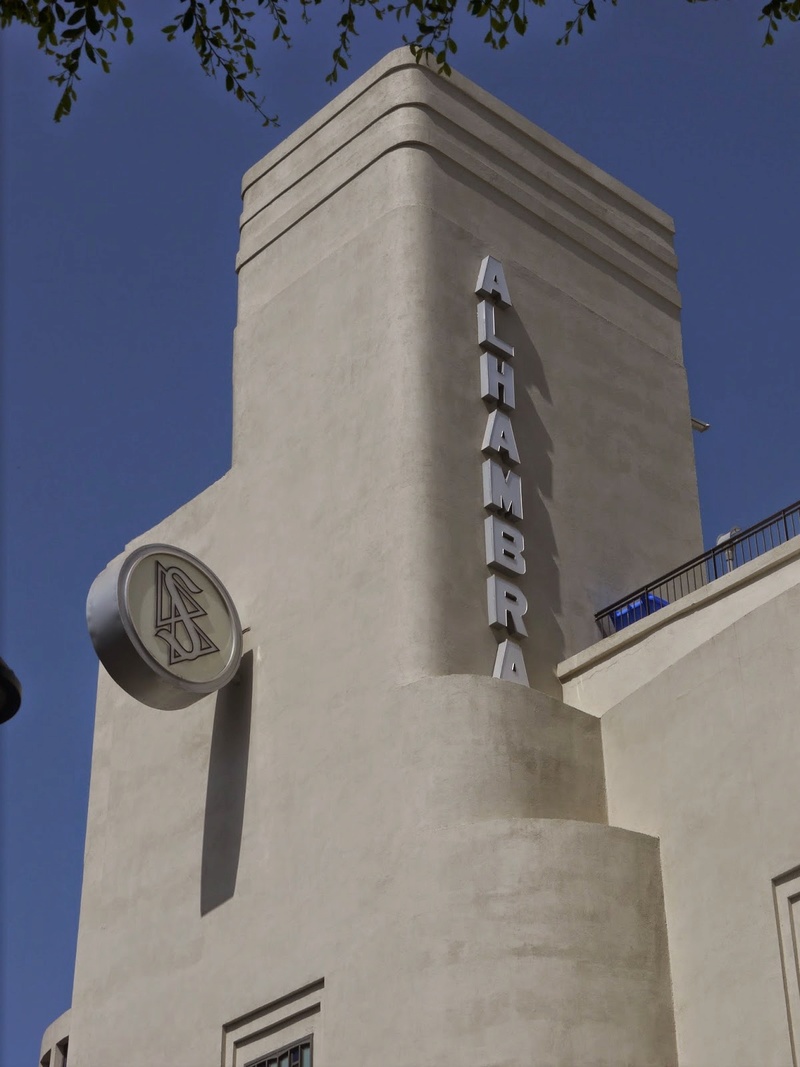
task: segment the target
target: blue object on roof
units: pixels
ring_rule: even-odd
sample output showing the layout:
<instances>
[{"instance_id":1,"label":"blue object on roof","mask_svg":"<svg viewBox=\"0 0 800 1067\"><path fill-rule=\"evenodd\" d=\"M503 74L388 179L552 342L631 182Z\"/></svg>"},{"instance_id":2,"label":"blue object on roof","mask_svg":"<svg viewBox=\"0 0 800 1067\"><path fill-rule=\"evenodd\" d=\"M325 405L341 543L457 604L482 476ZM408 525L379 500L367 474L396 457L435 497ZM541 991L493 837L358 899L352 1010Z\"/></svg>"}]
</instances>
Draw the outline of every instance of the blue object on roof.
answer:
<instances>
[{"instance_id":1,"label":"blue object on roof","mask_svg":"<svg viewBox=\"0 0 800 1067\"><path fill-rule=\"evenodd\" d=\"M648 593L646 597L639 597L631 601L623 607L614 611L612 615L615 631L619 631L629 625L655 612L668 605L668 601L659 597L652 593Z\"/></svg>"}]
</instances>

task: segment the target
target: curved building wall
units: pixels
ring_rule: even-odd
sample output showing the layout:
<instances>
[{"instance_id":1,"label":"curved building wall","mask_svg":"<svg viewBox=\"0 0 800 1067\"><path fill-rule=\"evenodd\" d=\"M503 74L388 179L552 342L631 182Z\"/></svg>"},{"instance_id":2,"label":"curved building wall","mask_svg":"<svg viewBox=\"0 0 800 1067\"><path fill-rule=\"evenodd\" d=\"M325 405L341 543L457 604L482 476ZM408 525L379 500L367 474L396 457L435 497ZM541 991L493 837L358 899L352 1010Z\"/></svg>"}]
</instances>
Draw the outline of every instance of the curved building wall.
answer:
<instances>
[{"instance_id":1,"label":"curved building wall","mask_svg":"<svg viewBox=\"0 0 800 1067\"><path fill-rule=\"evenodd\" d=\"M69 1042L71 1022L71 1013L69 1009L50 1024L43 1035L40 1050L39 1067L68 1067L69 1055Z\"/></svg>"},{"instance_id":2,"label":"curved building wall","mask_svg":"<svg viewBox=\"0 0 800 1067\"><path fill-rule=\"evenodd\" d=\"M95 773L113 784L88 848L105 868L94 884L87 880L76 984L74 1046L77 1062L101 1065L119 1045L135 1041L143 1062L205 1062L219 1045L222 1025L322 979L325 987L315 1035L315 1065L371 1061L406 1067L420 1049L470 1063L615 1064L622 1048L636 1065L674 1063L669 979L657 841L607 826L597 720L523 686L472 677L436 678L322 709L314 728L298 739L297 708L272 704L256 679L249 725L243 704L198 707L191 716L144 712L152 728L119 704L111 713L114 742L110 765L97 764Z\"/></svg>"},{"instance_id":3,"label":"curved building wall","mask_svg":"<svg viewBox=\"0 0 800 1067\"><path fill-rule=\"evenodd\" d=\"M434 1061L552 1067L629 1063L644 1066L676 1063L657 842L652 839L596 824L532 819L497 819L430 828L409 851L383 919L355 944L348 968L332 970L330 987L340 984L354 1011L360 1002L366 1009L356 1030L345 1011L327 1021L325 1063L370 1063L381 1046L380 1062L405 1067L424 1054ZM369 977L384 974L379 989Z\"/></svg>"}]
</instances>

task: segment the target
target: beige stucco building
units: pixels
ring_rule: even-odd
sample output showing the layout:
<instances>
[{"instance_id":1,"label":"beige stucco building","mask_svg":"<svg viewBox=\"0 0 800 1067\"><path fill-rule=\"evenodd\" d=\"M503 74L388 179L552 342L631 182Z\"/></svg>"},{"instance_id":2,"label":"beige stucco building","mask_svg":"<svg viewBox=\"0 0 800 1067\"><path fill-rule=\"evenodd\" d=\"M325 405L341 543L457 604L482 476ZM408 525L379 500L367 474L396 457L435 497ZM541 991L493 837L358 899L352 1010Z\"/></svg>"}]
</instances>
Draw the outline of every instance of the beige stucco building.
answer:
<instances>
[{"instance_id":1,"label":"beige stucco building","mask_svg":"<svg viewBox=\"0 0 800 1067\"><path fill-rule=\"evenodd\" d=\"M100 670L81 913L72 1008L44 1034L41 1067L216 1067L279 1063L281 1067L410 1067L423 1062L475 1067L776 1067L794 1064L800 1001L792 906L800 887L800 813L791 796L800 731L796 692L800 661L800 540L792 540L601 641L594 613L702 551L670 218L461 77L442 80L400 52L389 56L244 175L234 366L234 463L222 479L128 547L165 541L203 558L226 583L245 626L245 659L235 683L179 712L139 704ZM529 685L495 676L497 648L519 648ZM505 477L502 502L490 477Z\"/></svg>"}]
</instances>

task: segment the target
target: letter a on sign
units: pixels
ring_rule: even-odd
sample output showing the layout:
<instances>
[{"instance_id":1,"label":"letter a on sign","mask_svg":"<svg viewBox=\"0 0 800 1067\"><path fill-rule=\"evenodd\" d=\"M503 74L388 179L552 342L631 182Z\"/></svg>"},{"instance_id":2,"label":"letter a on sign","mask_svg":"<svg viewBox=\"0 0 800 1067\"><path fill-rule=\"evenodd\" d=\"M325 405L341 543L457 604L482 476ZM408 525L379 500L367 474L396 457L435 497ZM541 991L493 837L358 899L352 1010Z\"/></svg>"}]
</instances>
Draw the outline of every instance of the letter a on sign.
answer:
<instances>
[{"instance_id":1,"label":"letter a on sign","mask_svg":"<svg viewBox=\"0 0 800 1067\"><path fill-rule=\"evenodd\" d=\"M520 459L510 419L503 411L495 410L489 416L482 445L482 451L486 454L492 454L504 457L509 464L518 464Z\"/></svg>"},{"instance_id":2,"label":"letter a on sign","mask_svg":"<svg viewBox=\"0 0 800 1067\"><path fill-rule=\"evenodd\" d=\"M502 265L499 261L491 256L487 256L482 260L475 291L478 295L493 299L503 308L511 307L511 300Z\"/></svg>"},{"instance_id":3,"label":"letter a on sign","mask_svg":"<svg viewBox=\"0 0 800 1067\"><path fill-rule=\"evenodd\" d=\"M493 677L511 681L527 686L529 685L525 664L521 648L515 641L505 640L498 647L493 673Z\"/></svg>"}]
</instances>

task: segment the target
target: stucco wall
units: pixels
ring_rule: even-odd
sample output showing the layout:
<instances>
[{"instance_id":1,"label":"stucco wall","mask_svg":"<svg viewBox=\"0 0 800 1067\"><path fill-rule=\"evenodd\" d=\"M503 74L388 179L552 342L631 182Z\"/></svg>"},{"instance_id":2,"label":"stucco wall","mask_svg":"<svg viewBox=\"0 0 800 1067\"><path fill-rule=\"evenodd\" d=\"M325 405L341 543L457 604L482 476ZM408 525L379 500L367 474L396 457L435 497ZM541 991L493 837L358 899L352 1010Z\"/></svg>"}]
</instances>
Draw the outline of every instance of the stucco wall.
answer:
<instances>
[{"instance_id":1,"label":"stucco wall","mask_svg":"<svg viewBox=\"0 0 800 1067\"><path fill-rule=\"evenodd\" d=\"M800 859L800 813L796 793L800 724L798 693L800 630L800 539L793 540L695 595L620 635L616 654L604 654L605 641L584 655L584 675L573 660L566 688L575 692L586 709L601 712L610 822L660 838L680 1067L783 1067L796 1062L790 1038L797 1040L800 1011L794 917ZM787 997L793 1018L787 1020Z\"/></svg>"}]
</instances>

